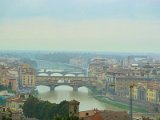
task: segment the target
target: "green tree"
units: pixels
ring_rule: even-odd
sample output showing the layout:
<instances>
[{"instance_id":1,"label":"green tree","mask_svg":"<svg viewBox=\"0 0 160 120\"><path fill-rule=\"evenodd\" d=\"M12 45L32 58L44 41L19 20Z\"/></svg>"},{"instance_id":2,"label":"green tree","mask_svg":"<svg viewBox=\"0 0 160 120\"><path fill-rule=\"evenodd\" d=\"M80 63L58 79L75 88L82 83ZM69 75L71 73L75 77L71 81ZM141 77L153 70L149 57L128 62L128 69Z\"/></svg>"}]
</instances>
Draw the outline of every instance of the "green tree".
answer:
<instances>
[{"instance_id":1,"label":"green tree","mask_svg":"<svg viewBox=\"0 0 160 120\"><path fill-rule=\"evenodd\" d=\"M67 116L63 117L65 116L60 116L56 115L53 120L84 120L82 119L78 119L80 118L75 116L71 116L69 117L70 116L65 117Z\"/></svg>"},{"instance_id":2,"label":"green tree","mask_svg":"<svg viewBox=\"0 0 160 120\"><path fill-rule=\"evenodd\" d=\"M30 96L24 104L22 108L25 116L28 117L32 117L42 120L52 120L56 115L61 116L67 117L68 115L68 105L69 105L67 101L63 101L59 104L51 103L47 101L43 101L36 98L32 96Z\"/></svg>"}]
</instances>

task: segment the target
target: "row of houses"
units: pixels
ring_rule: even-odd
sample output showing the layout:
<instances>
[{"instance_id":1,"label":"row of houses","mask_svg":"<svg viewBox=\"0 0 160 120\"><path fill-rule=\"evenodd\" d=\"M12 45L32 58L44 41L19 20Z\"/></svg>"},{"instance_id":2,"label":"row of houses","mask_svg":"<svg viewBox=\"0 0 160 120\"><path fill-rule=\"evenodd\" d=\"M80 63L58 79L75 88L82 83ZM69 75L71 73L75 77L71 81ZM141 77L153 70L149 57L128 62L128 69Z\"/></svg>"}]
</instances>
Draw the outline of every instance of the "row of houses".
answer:
<instances>
[{"instance_id":1,"label":"row of houses","mask_svg":"<svg viewBox=\"0 0 160 120\"><path fill-rule=\"evenodd\" d=\"M138 100L145 101L153 103L157 103L160 104L160 81L156 81L154 80L148 81L143 79L137 78L118 77L117 76L115 83L115 91L116 95L123 97L129 97L130 93L130 89L129 91L131 85L134 84L133 89L133 99Z\"/></svg>"},{"instance_id":2,"label":"row of houses","mask_svg":"<svg viewBox=\"0 0 160 120\"><path fill-rule=\"evenodd\" d=\"M16 68L11 68L3 66L0 66L0 85L4 85L3 86L11 88L13 91L17 91L18 83L17 81L18 77L18 72Z\"/></svg>"},{"instance_id":3,"label":"row of houses","mask_svg":"<svg viewBox=\"0 0 160 120\"><path fill-rule=\"evenodd\" d=\"M102 83L101 87L104 87L105 84L105 89L107 93L106 96L111 95L116 97L116 99L122 100L124 101L129 100L130 96L130 86L134 84L132 91L132 98L139 103L149 104L153 105L154 104L155 106L158 105L160 106L160 65L154 63L156 62L152 61L150 63L146 62L149 60L145 59L142 59L139 63L139 61L135 63L134 59L133 62L129 60L129 62L127 62L127 66L119 66L118 62L110 62L113 64L111 64L107 61L111 61L111 60L103 58L96 58L92 60L91 59L88 70L88 75L91 76L97 77L97 83ZM142 63L143 60L143 65Z\"/></svg>"},{"instance_id":4,"label":"row of houses","mask_svg":"<svg viewBox=\"0 0 160 120\"><path fill-rule=\"evenodd\" d=\"M16 93L19 89L19 87L34 87L35 85L36 77L36 73L35 69L30 66L31 65L26 64L22 64L16 67L12 67L14 68L10 67L0 66L0 85L11 88L13 92L14 90Z\"/></svg>"},{"instance_id":5,"label":"row of houses","mask_svg":"<svg viewBox=\"0 0 160 120\"><path fill-rule=\"evenodd\" d=\"M126 102L129 103L130 95L131 93L129 92L132 92L132 98L135 106L136 105L141 106L146 108L148 112L149 111L160 111L160 81L156 80L153 78L149 78L130 76L122 76L108 75L106 78L106 89L107 95L110 94L114 99L119 100L126 103ZM132 86L132 90L131 88Z\"/></svg>"}]
</instances>

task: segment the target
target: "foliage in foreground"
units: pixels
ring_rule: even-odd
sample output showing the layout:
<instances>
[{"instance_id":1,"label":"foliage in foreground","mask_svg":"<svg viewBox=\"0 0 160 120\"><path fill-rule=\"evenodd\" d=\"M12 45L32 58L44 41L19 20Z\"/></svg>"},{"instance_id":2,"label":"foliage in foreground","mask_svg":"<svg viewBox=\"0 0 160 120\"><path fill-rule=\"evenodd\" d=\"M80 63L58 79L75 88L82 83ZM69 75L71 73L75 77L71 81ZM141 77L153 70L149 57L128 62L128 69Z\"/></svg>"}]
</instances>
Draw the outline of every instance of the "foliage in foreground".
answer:
<instances>
[{"instance_id":1,"label":"foliage in foreground","mask_svg":"<svg viewBox=\"0 0 160 120\"><path fill-rule=\"evenodd\" d=\"M25 116L28 117L32 118L36 118L40 120L52 120L57 116L55 115L67 117L68 115L68 103L67 101L63 101L59 104L51 103L47 101L43 101L36 98L32 96L27 99L27 100L24 104L23 109L22 107Z\"/></svg>"},{"instance_id":2,"label":"foliage in foreground","mask_svg":"<svg viewBox=\"0 0 160 120\"><path fill-rule=\"evenodd\" d=\"M53 120L82 120L84 119L79 119L79 118L75 116L67 117L69 116L65 117L61 117L56 115Z\"/></svg>"}]
</instances>

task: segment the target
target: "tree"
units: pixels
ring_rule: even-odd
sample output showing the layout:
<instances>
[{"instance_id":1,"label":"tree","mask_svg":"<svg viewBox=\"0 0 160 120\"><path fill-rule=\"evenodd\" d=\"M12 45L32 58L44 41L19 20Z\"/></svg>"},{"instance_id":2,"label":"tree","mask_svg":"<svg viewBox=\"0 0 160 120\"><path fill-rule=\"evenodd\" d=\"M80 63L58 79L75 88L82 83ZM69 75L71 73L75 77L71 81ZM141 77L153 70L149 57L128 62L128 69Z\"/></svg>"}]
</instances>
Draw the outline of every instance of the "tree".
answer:
<instances>
[{"instance_id":1,"label":"tree","mask_svg":"<svg viewBox=\"0 0 160 120\"><path fill-rule=\"evenodd\" d=\"M68 117L60 116L56 115L54 118L54 120L82 120L84 119L80 119L79 117L73 116L69 116L71 117L67 116Z\"/></svg>"},{"instance_id":2,"label":"tree","mask_svg":"<svg viewBox=\"0 0 160 120\"><path fill-rule=\"evenodd\" d=\"M42 120L52 120L56 115L61 116L68 117L68 107L69 103L67 101L63 101L59 104L51 103L47 101L43 101L36 98L32 96L30 96L24 104L22 108L25 116L30 118L32 117Z\"/></svg>"}]
</instances>

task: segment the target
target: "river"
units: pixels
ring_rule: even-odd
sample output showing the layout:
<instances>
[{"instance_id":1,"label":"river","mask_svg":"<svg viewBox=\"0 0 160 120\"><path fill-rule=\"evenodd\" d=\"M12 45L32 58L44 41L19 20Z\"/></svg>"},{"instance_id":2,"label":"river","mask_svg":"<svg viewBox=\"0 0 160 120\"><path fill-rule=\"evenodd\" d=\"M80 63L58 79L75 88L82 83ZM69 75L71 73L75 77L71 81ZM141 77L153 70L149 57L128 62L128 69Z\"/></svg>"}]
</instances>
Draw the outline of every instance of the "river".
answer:
<instances>
[{"instance_id":1,"label":"river","mask_svg":"<svg viewBox=\"0 0 160 120\"><path fill-rule=\"evenodd\" d=\"M90 110L96 108L100 110L123 110L115 106L105 103L103 103L94 98L90 93L89 91L88 93L88 88L84 87L79 88L78 91L78 92L73 91L73 88L69 86L57 86L54 91L50 91L50 88L45 86L38 86L37 88L39 92L39 93L38 97L43 100L52 102L53 103L59 103L64 100L68 100L67 101L75 99L76 100L80 102L79 110L81 111ZM41 76L48 76L47 74L43 73L42 73L38 75ZM63 75L59 75L59 73L54 73L53 77L54 76L61 76ZM50 69L47 69L47 71L50 71ZM42 71L43 71L43 69L39 70ZM59 69L57 70L61 70L63 69Z\"/></svg>"},{"instance_id":2,"label":"river","mask_svg":"<svg viewBox=\"0 0 160 120\"><path fill-rule=\"evenodd\" d=\"M48 101L47 100L53 103L59 103L64 100L68 100L67 101L75 99L76 100L80 102L80 106L79 107L80 111L90 110L96 108L100 110L108 109L115 110L120 110L117 107L109 105L110 104L105 104L97 100L88 92L88 88L84 87L79 88L78 91L78 92L73 91L72 87L66 86L60 86L56 87L54 91L50 91L50 88L45 86L38 86L37 88L39 92L38 98L40 98L42 100Z\"/></svg>"}]
</instances>

